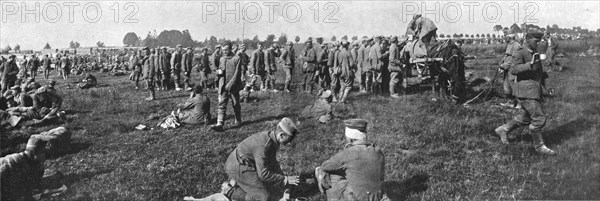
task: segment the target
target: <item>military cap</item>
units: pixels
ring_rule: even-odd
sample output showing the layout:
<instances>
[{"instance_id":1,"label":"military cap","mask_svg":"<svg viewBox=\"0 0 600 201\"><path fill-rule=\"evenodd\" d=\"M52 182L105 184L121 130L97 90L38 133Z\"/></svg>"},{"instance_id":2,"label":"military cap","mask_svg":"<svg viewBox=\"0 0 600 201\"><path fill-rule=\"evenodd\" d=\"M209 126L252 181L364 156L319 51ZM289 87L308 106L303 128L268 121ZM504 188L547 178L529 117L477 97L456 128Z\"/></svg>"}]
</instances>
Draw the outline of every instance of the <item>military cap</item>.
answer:
<instances>
[{"instance_id":1,"label":"military cap","mask_svg":"<svg viewBox=\"0 0 600 201\"><path fill-rule=\"evenodd\" d=\"M175 47L179 47L178 48L183 46L180 44L179 44Z\"/></svg>"},{"instance_id":2,"label":"military cap","mask_svg":"<svg viewBox=\"0 0 600 201\"><path fill-rule=\"evenodd\" d=\"M344 121L344 125L348 128L354 129L365 132L367 128L367 124L368 124L367 120L361 119L350 119Z\"/></svg>"},{"instance_id":3,"label":"military cap","mask_svg":"<svg viewBox=\"0 0 600 201\"><path fill-rule=\"evenodd\" d=\"M350 43L348 41L344 40L340 43L342 45L340 46L347 47L348 47L348 46Z\"/></svg>"},{"instance_id":4,"label":"military cap","mask_svg":"<svg viewBox=\"0 0 600 201\"><path fill-rule=\"evenodd\" d=\"M305 44L310 44L308 43L312 44L312 40L307 40L306 39Z\"/></svg>"},{"instance_id":5,"label":"military cap","mask_svg":"<svg viewBox=\"0 0 600 201\"><path fill-rule=\"evenodd\" d=\"M398 37L396 36L392 36L390 40L392 41L390 42L398 42Z\"/></svg>"},{"instance_id":6,"label":"military cap","mask_svg":"<svg viewBox=\"0 0 600 201\"><path fill-rule=\"evenodd\" d=\"M222 47L221 45L217 45L216 44L215 49L219 48L223 48Z\"/></svg>"},{"instance_id":7,"label":"military cap","mask_svg":"<svg viewBox=\"0 0 600 201\"><path fill-rule=\"evenodd\" d=\"M323 43L319 46L324 47L325 47L329 44L326 43Z\"/></svg>"},{"instance_id":8,"label":"military cap","mask_svg":"<svg viewBox=\"0 0 600 201\"><path fill-rule=\"evenodd\" d=\"M143 47L142 50L148 50L150 49L146 46L147 47Z\"/></svg>"},{"instance_id":9,"label":"military cap","mask_svg":"<svg viewBox=\"0 0 600 201\"><path fill-rule=\"evenodd\" d=\"M324 99L328 98L332 96L332 91L330 90L325 90L327 91L323 91L320 97Z\"/></svg>"},{"instance_id":10,"label":"military cap","mask_svg":"<svg viewBox=\"0 0 600 201\"><path fill-rule=\"evenodd\" d=\"M529 38L534 38L541 39L544 35L544 33L540 30L536 28L529 28L531 29L527 30L527 34L526 37Z\"/></svg>"},{"instance_id":11,"label":"military cap","mask_svg":"<svg viewBox=\"0 0 600 201\"><path fill-rule=\"evenodd\" d=\"M293 42L292 41L288 41L287 44L288 45L293 45Z\"/></svg>"},{"instance_id":12,"label":"military cap","mask_svg":"<svg viewBox=\"0 0 600 201\"><path fill-rule=\"evenodd\" d=\"M16 56L14 55L10 55L9 58L16 58Z\"/></svg>"},{"instance_id":13,"label":"military cap","mask_svg":"<svg viewBox=\"0 0 600 201\"><path fill-rule=\"evenodd\" d=\"M163 46L162 49L165 50L168 48L165 46Z\"/></svg>"},{"instance_id":14,"label":"military cap","mask_svg":"<svg viewBox=\"0 0 600 201\"><path fill-rule=\"evenodd\" d=\"M278 126L281 130L290 135L295 136L298 132L297 126L296 125L290 118L284 117L278 124Z\"/></svg>"},{"instance_id":15,"label":"military cap","mask_svg":"<svg viewBox=\"0 0 600 201\"><path fill-rule=\"evenodd\" d=\"M35 137L30 137L28 141L26 146L26 150L34 150L42 148L45 148L47 142L39 138Z\"/></svg>"},{"instance_id":16,"label":"military cap","mask_svg":"<svg viewBox=\"0 0 600 201\"><path fill-rule=\"evenodd\" d=\"M382 36L375 36L374 39L378 39L381 40L382 38Z\"/></svg>"}]
</instances>

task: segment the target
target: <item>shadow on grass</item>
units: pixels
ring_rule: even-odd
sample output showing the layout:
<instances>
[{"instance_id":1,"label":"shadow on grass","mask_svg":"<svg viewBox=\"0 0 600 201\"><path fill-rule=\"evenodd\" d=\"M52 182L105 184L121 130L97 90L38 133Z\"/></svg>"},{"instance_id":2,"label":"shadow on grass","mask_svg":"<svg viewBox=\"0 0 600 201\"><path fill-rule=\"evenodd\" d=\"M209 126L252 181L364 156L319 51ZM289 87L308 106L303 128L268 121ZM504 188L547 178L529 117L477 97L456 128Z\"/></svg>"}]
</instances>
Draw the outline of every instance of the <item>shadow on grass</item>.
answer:
<instances>
[{"instance_id":1,"label":"shadow on grass","mask_svg":"<svg viewBox=\"0 0 600 201\"><path fill-rule=\"evenodd\" d=\"M67 185L65 186L70 186L75 183L78 182L88 179L90 179L98 175L109 173L113 171L113 169L104 169L102 170L94 171L78 173L65 175L64 176L62 179L63 184Z\"/></svg>"},{"instance_id":2,"label":"shadow on grass","mask_svg":"<svg viewBox=\"0 0 600 201\"><path fill-rule=\"evenodd\" d=\"M581 135L583 131L590 129L594 125L593 121L586 119L577 119L568 122L560 126L559 126L552 130L545 133L545 141L546 145L554 145L562 143L565 140Z\"/></svg>"},{"instance_id":3,"label":"shadow on grass","mask_svg":"<svg viewBox=\"0 0 600 201\"><path fill-rule=\"evenodd\" d=\"M265 117L258 119L248 121L244 121L242 126L245 126L257 123L264 122L268 121L279 120L285 117L291 117L291 115L283 114L282 114L275 116ZM236 127L238 126L234 127L232 128L238 128ZM231 118L232 116L228 117Z\"/></svg>"},{"instance_id":4,"label":"shadow on grass","mask_svg":"<svg viewBox=\"0 0 600 201\"><path fill-rule=\"evenodd\" d=\"M79 153L79 152L88 148L93 144L88 142L84 142L82 143L71 143L68 148L62 149L59 151L55 153L49 155L49 159L53 159L58 158L65 155Z\"/></svg>"},{"instance_id":5,"label":"shadow on grass","mask_svg":"<svg viewBox=\"0 0 600 201\"><path fill-rule=\"evenodd\" d=\"M428 187L427 184L430 176L426 174L419 174L411 177L401 182L399 181L388 181L384 182L383 187L385 194L393 201L401 201L406 200L411 193L418 193L426 191Z\"/></svg>"}]
</instances>

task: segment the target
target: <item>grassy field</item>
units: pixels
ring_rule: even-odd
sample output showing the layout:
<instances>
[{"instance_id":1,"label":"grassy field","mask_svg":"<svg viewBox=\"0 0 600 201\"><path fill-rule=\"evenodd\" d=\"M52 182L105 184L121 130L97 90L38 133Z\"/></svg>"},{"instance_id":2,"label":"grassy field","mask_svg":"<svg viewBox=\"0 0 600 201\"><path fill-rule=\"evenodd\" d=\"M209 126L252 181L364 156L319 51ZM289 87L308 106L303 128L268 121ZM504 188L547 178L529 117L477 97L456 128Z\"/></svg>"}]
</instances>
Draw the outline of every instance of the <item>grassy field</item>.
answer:
<instances>
[{"instance_id":1,"label":"grassy field","mask_svg":"<svg viewBox=\"0 0 600 201\"><path fill-rule=\"evenodd\" d=\"M351 105L336 105L335 109L344 110L347 116L368 119L370 139L385 150L386 164L386 191L393 200L495 200L520 199L600 199L600 154L599 148L600 106L600 58L559 58L565 66L564 72L551 72L548 85L556 90L556 96L546 99L544 106L549 119L543 130L547 145L559 153L555 157L539 156L530 145L531 139L524 130L518 129L511 134L511 145L502 145L492 130L511 118L518 111L497 106L501 99L494 97L476 103L467 108L442 101L431 102L433 94L429 92L410 94L398 100L376 95L351 96ZM258 95L258 101L242 104L242 114L245 125L240 128L231 128L221 133L213 132L206 126L186 126L173 130L156 129L148 131L138 131L133 128L139 124L152 126L187 98L188 92L157 91L157 101L147 102L143 100L148 94L143 90L135 91L126 76L114 77L97 73L99 88L86 90L68 89L81 77L77 76L66 81L59 80L58 91L64 98L63 107L69 115L64 125L73 132L72 146L64 153L54 156L46 162L47 168L58 170L64 174L63 182L70 188L65 194L47 200L179 200L186 196L202 197L219 191L220 183L227 179L223 167L226 157L242 139L254 133L273 128L281 117L294 117L315 98L305 93L264 93ZM343 148L343 132L342 119L336 119L327 126L311 122L301 122L301 133L291 146L282 148L278 156L284 171L291 175L313 168ZM2 155L22 150L29 135L53 128L59 124L2 130L1 141ZM481 76L491 76L499 59L468 61L469 70ZM216 114L216 94L209 93L212 106L212 114ZM324 200L321 195L311 193L304 195L314 200ZM232 110L228 109L228 123L233 123Z\"/></svg>"}]
</instances>

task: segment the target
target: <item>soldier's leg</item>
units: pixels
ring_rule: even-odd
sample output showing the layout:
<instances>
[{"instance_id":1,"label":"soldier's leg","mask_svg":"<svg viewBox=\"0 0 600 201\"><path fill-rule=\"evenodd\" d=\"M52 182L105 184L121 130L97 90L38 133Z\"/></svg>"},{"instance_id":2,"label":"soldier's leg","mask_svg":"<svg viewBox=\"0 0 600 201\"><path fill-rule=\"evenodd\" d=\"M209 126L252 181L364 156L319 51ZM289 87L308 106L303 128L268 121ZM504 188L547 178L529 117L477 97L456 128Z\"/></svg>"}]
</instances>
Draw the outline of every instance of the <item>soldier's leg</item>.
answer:
<instances>
[{"instance_id":1,"label":"soldier's leg","mask_svg":"<svg viewBox=\"0 0 600 201\"><path fill-rule=\"evenodd\" d=\"M155 78L151 77L147 79L147 87L150 92L150 97L149 97L145 100L155 100L155 96L154 83L154 79Z\"/></svg>"},{"instance_id":2,"label":"soldier's leg","mask_svg":"<svg viewBox=\"0 0 600 201\"><path fill-rule=\"evenodd\" d=\"M536 151L542 154L552 155L556 154L554 151L546 147L543 138L542 133L542 129L545 125L546 121L546 117L541 104L539 100L530 99L526 99L521 101L522 109L527 111L531 120L531 121L528 127L531 136L533 140L533 145Z\"/></svg>"},{"instance_id":3,"label":"soldier's leg","mask_svg":"<svg viewBox=\"0 0 600 201\"><path fill-rule=\"evenodd\" d=\"M206 72L202 71L198 72L200 73L201 85L205 90L207 86L207 77Z\"/></svg>"},{"instance_id":4,"label":"soldier's leg","mask_svg":"<svg viewBox=\"0 0 600 201\"><path fill-rule=\"evenodd\" d=\"M397 96L399 95L397 90L398 84L400 81L400 73L395 71L390 73L389 90L391 96Z\"/></svg>"},{"instance_id":5,"label":"soldier's leg","mask_svg":"<svg viewBox=\"0 0 600 201\"><path fill-rule=\"evenodd\" d=\"M343 79L342 95L341 96L340 102L345 103L346 103L346 100L352 88L354 83L354 79L352 78L345 78L347 79Z\"/></svg>"},{"instance_id":6,"label":"soldier's leg","mask_svg":"<svg viewBox=\"0 0 600 201\"><path fill-rule=\"evenodd\" d=\"M313 71L309 72L308 73L308 84L307 91L308 93L312 93L315 83L314 80L315 82L315 72Z\"/></svg>"},{"instance_id":7,"label":"soldier's leg","mask_svg":"<svg viewBox=\"0 0 600 201\"><path fill-rule=\"evenodd\" d=\"M523 126L530 125L531 121L530 115L528 111L522 108L521 108L518 113L513 119L506 123L500 126L495 129L495 133L501 138L501 142L505 144L508 144L507 135L516 128ZM519 98L519 102L522 103L522 102Z\"/></svg>"},{"instance_id":8,"label":"soldier's leg","mask_svg":"<svg viewBox=\"0 0 600 201\"><path fill-rule=\"evenodd\" d=\"M290 86L292 79L293 69L291 68L285 67L283 68L286 75L284 87L284 91L286 92L290 92Z\"/></svg>"},{"instance_id":9,"label":"soldier's leg","mask_svg":"<svg viewBox=\"0 0 600 201\"><path fill-rule=\"evenodd\" d=\"M235 91L237 92L230 92L231 97L232 101L233 108L234 110L235 122L239 127L239 123L240 125L242 121L241 116L241 111L240 96L239 92Z\"/></svg>"},{"instance_id":10,"label":"soldier's leg","mask_svg":"<svg viewBox=\"0 0 600 201\"><path fill-rule=\"evenodd\" d=\"M219 90L218 104L217 107L218 107L217 114L217 126L223 126L224 124L224 119L226 114L227 106L228 100L229 102L230 95L228 91L223 91Z\"/></svg>"},{"instance_id":11,"label":"soldier's leg","mask_svg":"<svg viewBox=\"0 0 600 201\"><path fill-rule=\"evenodd\" d=\"M275 91L275 92L277 91L276 84L276 80L275 73L276 72L272 71L268 73L269 81L270 86L271 84L271 89Z\"/></svg>"},{"instance_id":12,"label":"soldier's leg","mask_svg":"<svg viewBox=\"0 0 600 201\"><path fill-rule=\"evenodd\" d=\"M335 175L330 174L329 179L329 183L331 184L331 188L326 190L327 198L327 200L340 201L347 200L344 195L348 184L347 180L341 176Z\"/></svg>"}]
</instances>

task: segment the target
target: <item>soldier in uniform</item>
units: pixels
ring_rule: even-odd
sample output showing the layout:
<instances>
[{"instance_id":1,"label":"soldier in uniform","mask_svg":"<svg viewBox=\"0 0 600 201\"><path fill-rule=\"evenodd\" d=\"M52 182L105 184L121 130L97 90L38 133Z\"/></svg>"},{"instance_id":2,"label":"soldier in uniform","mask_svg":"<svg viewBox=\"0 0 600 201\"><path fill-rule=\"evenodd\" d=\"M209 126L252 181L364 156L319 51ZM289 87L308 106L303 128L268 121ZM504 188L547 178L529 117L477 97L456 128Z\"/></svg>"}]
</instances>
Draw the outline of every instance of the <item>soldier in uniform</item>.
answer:
<instances>
[{"instance_id":1,"label":"soldier in uniform","mask_svg":"<svg viewBox=\"0 0 600 201\"><path fill-rule=\"evenodd\" d=\"M517 101L513 94L512 90L512 86L515 80L515 76L510 73L510 68L514 59L513 56L517 50L521 49L521 45L519 43L516 38L516 32L509 32L506 37L510 41L506 49L505 54L503 58L500 62L500 67L499 71L503 72L503 88L506 98L510 100L506 103L501 103L502 107L503 106L517 107Z\"/></svg>"},{"instance_id":2,"label":"soldier in uniform","mask_svg":"<svg viewBox=\"0 0 600 201\"><path fill-rule=\"evenodd\" d=\"M324 162L315 170L320 190L326 193L328 201L377 201L381 200L383 196L382 187L384 179L385 165L384 151L367 141L367 121L362 119L352 119L344 121L346 127L345 134L347 143L342 151L338 153L328 160Z\"/></svg>"},{"instance_id":3,"label":"soldier in uniform","mask_svg":"<svg viewBox=\"0 0 600 201\"><path fill-rule=\"evenodd\" d=\"M227 159L225 165L225 171L231 180L234 180L241 189L243 193L235 193L241 191L234 188L223 194L231 200L256 200L260 201L277 200L282 197L282 189L288 185L297 185L300 181L298 176L286 176L282 171L276 156L280 146L289 144L298 134L298 130L294 122L288 118L283 118L274 130L257 133L247 138L240 142Z\"/></svg>"},{"instance_id":4,"label":"soldier in uniform","mask_svg":"<svg viewBox=\"0 0 600 201\"><path fill-rule=\"evenodd\" d=\"M60 61L61 65L61 75L62 75L64 80L67 80L70 73L70 66L71 66L69 58L67 54L65 52L65 55L63 57L62 56Z\"/></svg>"},{"instance_id":5,"label":"soldier in uniform","mask_svg":"<svg viewBox=\"0 0 600 201\"><path fill-rule=\"evenodd\" d=\"M329 60L328 55L329 57L329 49L327 45L328 44L321 44L321 50L318 54L317 61L318 59L318 69L317 82L320 88L320 91L324 91L329 89L330 82L331 82L330 78L328 62Z\"/></svg>"},{"instance_id":6,"label":"soldier in uniform","mask_svg":"<svg viewBox=\"0 0 600 201\"><path fill-rule=\"evenodd\" d=\"M156 54L155 63L154 63L156 71L155 74L155 82L154 84L155 90L162 90L162 79L163 81L162 74L163 76L161 61L162 53L161 48L158 47L153 50L157 53Z\"/></svg>"},{"instance_id":7,"label":"soldier in uniform","mask_svg":"<svg viewBox=\"0 0 600 201\"><path fill-rule=\"evenodd\" d=\"M42 58L42 63L44 74L44 78L47 79L49 78L49 75L52 61L51 60L48 56L49 55L45 55L43 59Z\"/></svg>"},{"instance_id":8,"label":"soldier in uniform","mask_svg":"<svg viewBox=\"0 0 600 201\"><path fill-rule=\"evenodd\" d=\"M339 102L346 103L346 100L352 88L354 82L356 69L355 68L355 63L350 51L348 50L350 42L344 40L341 44L341 49L337 55L337 68L339 68L339 82L341 87L339 97L340 97Z\"/></svg>"},{"instance_id":9,"label":"soldier in uniform","mask_svg":"<svg viewBox=\"0 0 600 201\"><path fill-rule=\"evenodd\" d=\"M315 101L312 105L307 105L301 113L302 121L307 119L314 118L320 123L325 124L329 123L334 117L333 109L331 105L333 95L330 90L324 90L321 94L319 99Z\"/></svg>"},{"instance_id":10,"label":"soldier in uniform","mask_svg":"<svg viewBox=\"0 0 600 201\"><path fill-rule=\"evenodd\" d=\"M182 55L182 68L184 76L184 88L189 91L190 90L192 90L192 88L190 87L192 67L194 55L193 51L191 47L188 47L186 52Z\"/></svg>"},{"instance_id":11,"label":"soldier in uniform","mask_svg":"<svg viewBox=\"0 0 600 201\"><path fill-rule=\"evenodd\" d=\"M513 62L510 70L511 74L516 75L516 80L513 93L522 107L518 115L507 123L495 129L495 133L500 137L502 143L508 144L507 135L509 133L517 127L528 126L530 135L532 136L535 150L539 153L549 155L555 155L554 151L546 147L544 143L541 130L544 126L546 122L546 117L542 107L542 87L543 71L539 53L536 52L537 45L543 35L541 31L534 29L528 31L524 47L515 52Z\"/></svg>"},{"instance_id":12,"label":"soldier in uniform","mask_svg":"<svg viewBox=\"0 0 600 201\"><path fill-rule=\"evenodd\" d=\"M317 62L317 54L315 50L312 45L312 41L307 40L305 43L306 45L301 54L301 57L303 61L303 75L304 73L303 82L303 89L308 93L312 93L315 77L315 73Z\"/></svg>"},{"instance_id":13,"label":"soldier in uniform","mask_svg":"<svg viewBox=\"0 0 600 201\"><path fill-rule=\"evenodd\" d=\"M161 90L168 90L168 89L171 82L170 76L171 78L171 72L170 63L171 55L172 54L167 51L167 47L163 47L162 49L162 53L159 58L159 66L161 69L162 76L161 85Z\"/></svg>"},{"instance_id":14,"label":"soldier in uniform","mask_svg":"<svg viewBox=\"0 0 600 201\"><path fill-rule=\"evenodd\" d=\"M182 58L182 47L181 45L177 45L177 49L173 53L171 57L170 64L171 62L171 75L175 84L175 91L180 91L184 89L180 87L181 82L181 78Z\"/></svg>"},{"instance_id":15,"label":"soldier in uniform","mask_svg":"<svg viewBox=\"0 0 600 201\"><path fill-rule=\"evenodd\" d=\"M147 87L150 92L150 95L146 100L150 101L155 99L154 81L155 75L157 70L155 69L157 68L156 63L157 57L156 53L153 48L151 51L148 47L143 48L145 52L145 56L142 60L144 70L144 74L146 82Z\"/></svg>"},{"instance_id":16,"label":"soldier in uniform","mask_svg":"<svg viewBox=\"0 0 600 201\"><path fill-rule=\"evenodd\" d=\"M333 95L333 102L338 102L338 95L340 87L339 84L339 71L338 73L339 68L337 68L337 55L339 52L339 42L335 42L332 47L329 51L328 58L328 63L327 63L329 71L330 79L330 90L332 91Z\"/></svg>"},{"instance_id":17,"label":"soldier in uniform","mask_svg":"<svg viewBox=\"0 0 600 201\"><path fill-rule=\"evenodd\" d=\"M266 77L265 64L265 53L264 55L262 44L259 43L256 50L251 54L250 60L248 68L249 79L244 89L245 94L243 99L248 100L250 93L254 91L254 86L257 80L260 80L261 86L260 85L261 90L266 89L265 82Z\"/></svg>"},{"instance_id":18,"label":"soldier in uniform","mask_svg":"<svg viewBox=\"0 0 600 201\"><path fill-rule=\"evenodd\" d=\"M274 91L272 92L278 92L275 85L276 81L276 78L275 73L277 70L276 58L280 56L279 48L277 45L276 47L272 47L266 50L265 57L265 66L266 74L265 87L264 89L266 90L270 88ZM293 43L290 41L286 44L290 45Z\"/></svg>"},{"instance_id":19,"label":"soldier in uniform","mask_svg":"<svg viewBox=\"0 0 600 201\"><path fill-rule=\"evenodd\" d=\"M1 185L0 200L35 200L32 196L34 189L38 189L44 173L44 163L46 159L45 149L47 142L34 137L28 140L25 151L8 155L0 158L0 179Z\"/></svg>"},{"instance_id":20,"label":"soldier in uniform","mask_svg":"<svg viewBox=\"0 0 600 201\"><path fill-rule=\"evenodd\" d=\"M208 76L211 72L208 50L208 48L203 48L201 54L197 57L198 63L197 70L199 71L201 80L201 86L206 89L208 81Z\"/></svg>"},{"instance_id":21,"label":"soldier in uniform","mask_svg":"<svg viewBox=\"0 0 600 201\"><path fill-rule=\"evenodd\" d=\"M11 55L7 61L3 62L2 67L2 73L1 82L2 80L1 86L2 84L1 94L3 94L14 85L17 78L17 75L19 71L19 69L17 66L15 61L16 57L15 55Z\"/></svg>"},{"instance_id":22,"label":"soldier in uniform","mask_svg":"<svg viewBox=\"0 0 600 201\"><path fill-rule=\"evenodd\" d=\"M371 92L376 92L379 88L380 87L377 78L381 76L380 74L381 72L381 68L383 65L382 61L380 60L382 57L381 38L382 37L379 36L375 37L374 42L369 51L369 58L368 56L370 69L369 68L370 73L368 74L371 74L367 77L367 81L372 89L367 89L373 91Z\"/></svg>"},{"instance_id":23,"label":"soldier in uniform","mask_svg":"<svg viewBox=\"0 0 600 201\"><path fill-rule=\"evenodd\" d=\"M244 85L242 79L242 62L239 56L235 54L231 51L232 46L231 43L226 43L223 47L223 55L219 60L220 67L216 70L218 79L218 92L219 96L218 101L217 120L217 124L211 127L213 130L222 131L224 126L224 121L228 102L231 99L234 111L235 119L235 124L240 127L242 122L241 117L241 113L240 96L239 91L243 89Z\"/></svg>"},{"instance_id":24,"label":"soldier in uniform","mask_svg":"<svg viewBox=\"0 0 600 201\"><path fill-rule=\"evenodd\" d=\"M29 72L31 77L34 78L36 77L38 68L39 68L40 64L40 60L33 54L27 64L30 72Z\"/></svg>"},{"instance_id":25,"label":"soldier in uniform","mask_svg":"<svg viewBox=\"0 0 600 201\"><path fill-rule=\"evenodd\" d=\"M284 92L290 92L290 87L293 75L295 64L295 52L293 46L293 44L289 43L288 43L286 47L283 51L281 55L281 59L284 64L283 69L286 75L284 88Z\"/></svg>"},{"instance_id":26,"label":"soldier in uniform","mask_svg":"<svg viewBox=\"0 0 600 201\"><path fill-rule=\"evenodd\" d=\"M219 66L220 59L222 56L222 49L221 45L216 45L215 48L214 52L212 53L211 60L211 69L214 73L215 72L219 69L220 64ZM215 81L215 84L212 86L216 89L218 89L218 85Z\"/></svg>"},{"instance_id":27,"label":"soldier in uniform","mask_svg":"<svg viewBox=\"0 0 600 201\"><path fill-rule=\"evenodd\" d=\"M358 69L360 72L360 92L365 94L370 87L367 87L367 79L368 75L370 75L369 71L370 65L368 58L369 58L370 45L370 41L367 37L363 37L362 44L358 52Z\"/></svg>"},{"instance_id":28,"label":"soldier in uniform","mask_svg":"<svg viewBox=\"0 0 600 201\"><path fill-rule=\"evenodd\" d=\"M398 98L400 97L398 93L397 88L399 87L398 84L402 82L402 77L401 73L402 69L401 55L401 51L398 46L398 38L395 36L391 38L391 44L389 50L389 64L390 78L389 89L390 93L390 97L394 98Z\"/></svg>"}]
</instances>

